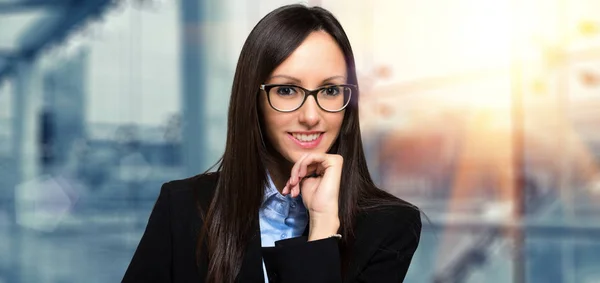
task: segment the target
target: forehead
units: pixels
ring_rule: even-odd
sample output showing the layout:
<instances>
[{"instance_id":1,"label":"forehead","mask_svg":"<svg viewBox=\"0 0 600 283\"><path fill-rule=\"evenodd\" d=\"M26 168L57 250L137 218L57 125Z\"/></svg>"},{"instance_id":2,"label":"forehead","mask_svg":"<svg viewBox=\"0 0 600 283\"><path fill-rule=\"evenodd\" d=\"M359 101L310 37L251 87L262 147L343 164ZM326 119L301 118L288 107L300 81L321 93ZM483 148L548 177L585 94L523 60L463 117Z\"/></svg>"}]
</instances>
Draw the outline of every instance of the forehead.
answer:
<instances>
[{"instance_id":1,"label":"forehead","mask_svg":"<svg viewBox=\"0 0 600 283\"><path fill-rule=\"evenodd\" d=\"M298 83L306 87L314 87L319 85L329 78L333 78L333 82L338 83L344 83L347 77L346 70L346 64L343 53L339 46L329 34L323 31L317 31L311 33L293 53L273 71L267 83Z\"/></svg>"}]
</instances>

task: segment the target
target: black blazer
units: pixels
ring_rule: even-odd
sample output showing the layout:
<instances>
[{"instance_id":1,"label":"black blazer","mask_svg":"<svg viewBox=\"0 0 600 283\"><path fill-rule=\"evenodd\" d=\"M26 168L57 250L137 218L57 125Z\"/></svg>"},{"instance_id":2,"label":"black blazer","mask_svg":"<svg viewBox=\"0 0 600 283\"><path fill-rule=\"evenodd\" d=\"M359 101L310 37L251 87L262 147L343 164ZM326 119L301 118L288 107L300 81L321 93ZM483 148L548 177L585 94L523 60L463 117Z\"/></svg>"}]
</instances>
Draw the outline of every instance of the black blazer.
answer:
<instances>
[{"instance_id":1,"label":"black blazer","mask_svg":"<svg viewBox=\"0 0 600 283\"><path fill-rule=\"evenodd\" d=\"M197 203L205 209L210 203L217 183L218 173L211 173L195 176L187 179L168 182L163 185L150 217L145 231L126 272L122 282L204 282L207 271L208 258L205 252L201 255L197 266L195 254L198 233L203 223L197 211ZM351 261L345 275L345 282L402 282L420 240L421 222L419 210L409 206L380 209L358 215L355 228L356 240L350 253ZM261 247L259 226L257 222L254 234L246 249L241 269L235 282L265 282L261 258L264 260L270 282L309 282L313 283L328 282L342 282L340 256L337 238L330 238L308 242L306 236L277 241L274 247Z\"/></svg>"}]
</instances>

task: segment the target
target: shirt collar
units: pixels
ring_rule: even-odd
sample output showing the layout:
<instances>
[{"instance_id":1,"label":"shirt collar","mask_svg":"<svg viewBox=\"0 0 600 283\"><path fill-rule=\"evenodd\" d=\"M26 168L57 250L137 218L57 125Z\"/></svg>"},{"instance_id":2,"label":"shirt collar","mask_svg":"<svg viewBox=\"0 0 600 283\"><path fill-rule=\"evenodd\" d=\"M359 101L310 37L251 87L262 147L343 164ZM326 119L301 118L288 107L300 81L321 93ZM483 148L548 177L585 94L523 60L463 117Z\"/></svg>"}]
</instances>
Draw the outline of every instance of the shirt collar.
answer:
<instances>
[{"instance_id":1,"label":"shirt collar","mask_svg":"<svg viewBox=\"0 0 600 283\"><path fill-rule=\"evenodd\" d=\"M273 181L269 173L267 171L267 176L268 180L267 184L265 188L264 196L263 200L261 204L262 205L271 197L279 193L276 187L275 186Z\"/></svg>"},{"instance_id":2,"label":"shirt collar","mask_svg":"<svg viewBox=\"0 0 600 283\"><path fill-rule=\"evenodd\" d=\"M302 203L302 196L300 192L296 198L292 198L291 194L284 196L278 191L270 175L267 170L267 177L268 181L264 192L264 197L262 201L261 206L263 206L268 199L274 197L275 197L285 202L291 202L295 200L298 202Z\"/></svg>"}]
</instances>

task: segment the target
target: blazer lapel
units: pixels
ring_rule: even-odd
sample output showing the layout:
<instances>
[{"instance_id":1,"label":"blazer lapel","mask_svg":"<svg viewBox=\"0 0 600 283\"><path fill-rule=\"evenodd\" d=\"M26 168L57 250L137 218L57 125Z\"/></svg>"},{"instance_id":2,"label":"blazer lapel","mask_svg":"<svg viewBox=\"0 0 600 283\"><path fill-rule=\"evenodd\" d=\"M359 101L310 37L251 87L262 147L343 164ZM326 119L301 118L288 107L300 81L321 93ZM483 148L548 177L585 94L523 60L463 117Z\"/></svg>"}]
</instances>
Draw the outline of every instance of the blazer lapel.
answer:
<instances>
[{"instance_id":1,"label":"blazer lapel","mask_svg":"<svg viewBox=\"0 0 600 283\"><path fill-rule=\"evenodd\" d=\"M249 282L260 282L264 283L264 277L262 261L260 228L258 218L257 218L251 232L252 234L246 248L244 257L240 271L235 281L240 283ZM208 208L213 197L218 180L218 173L209 174L212 178L208 179L205 183L200 183L194 192L197 203L197 205L204 208ZM198 272L201 278L205 278L207 273L208 261L206 239L204 239L203 244L202 253L199 260L198 267ZM200 216L197 217L198 222L195 227L200 227L203 223Z\"/></svg>"},{"instance_id":2,"label":"blazer lapel","mask_svg":"<svg viewBox=\"0 0 600 283\"><path fill-rule=\"evenodd\" d=\"M241 283L246 282L264 282L264 277L262 260L261 247L261 241L259 221L255 221L255 224L252 230L252 235L247 246L242 264L241 269L235 281Z\"/></svg>"}]
</instances>

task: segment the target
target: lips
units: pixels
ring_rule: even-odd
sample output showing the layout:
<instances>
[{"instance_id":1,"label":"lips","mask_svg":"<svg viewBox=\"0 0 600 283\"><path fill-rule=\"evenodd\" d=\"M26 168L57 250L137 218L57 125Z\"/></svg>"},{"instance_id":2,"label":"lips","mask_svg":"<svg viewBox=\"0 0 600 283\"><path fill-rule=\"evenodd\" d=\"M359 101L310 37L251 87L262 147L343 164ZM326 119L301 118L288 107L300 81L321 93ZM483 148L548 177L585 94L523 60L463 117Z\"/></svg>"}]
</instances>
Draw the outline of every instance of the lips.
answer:
<instances>
[{"instance_id":1,"label":"lips","mask_svg":"<svg viewBox=\"0 0 600 283\"><path fill-rule=\"evenodd\" d=\"M290 132L292 133L288 133L288 137L295 143L302 148L309 149L317 147L321 141L324 135L324 132Z\"/></svg>"}]
</instances>

